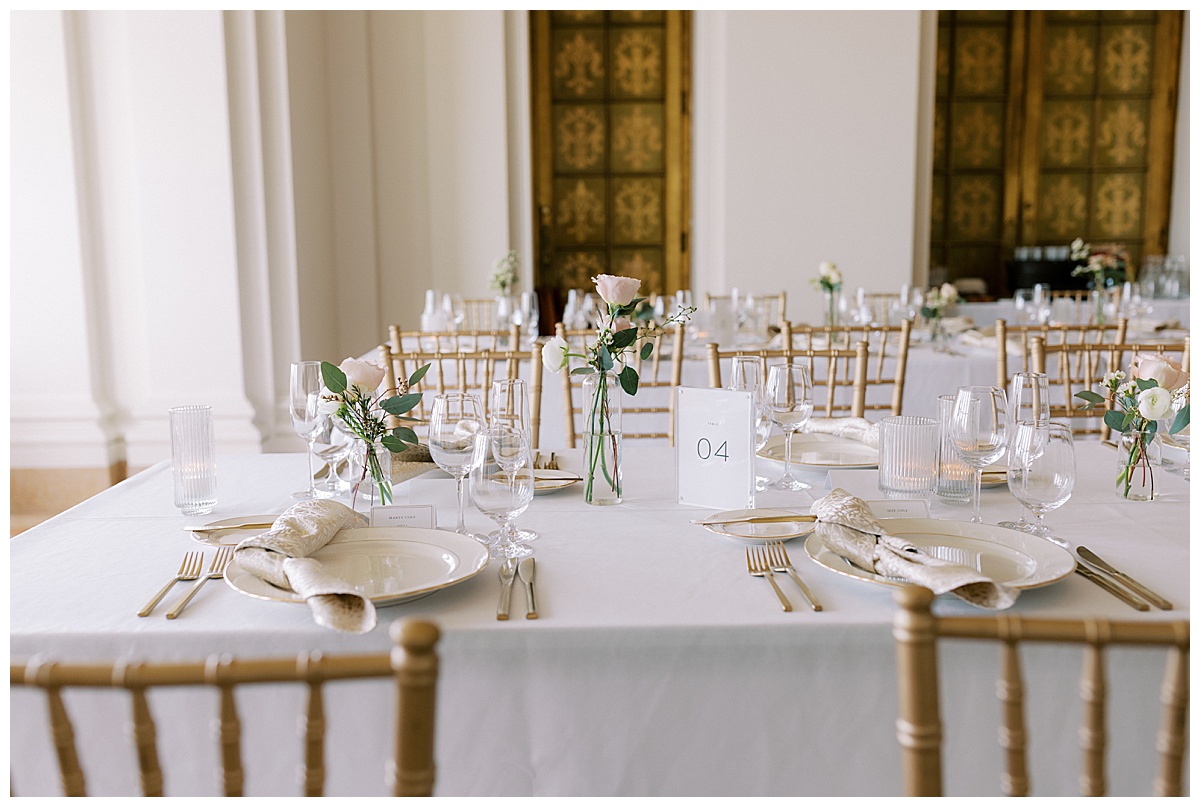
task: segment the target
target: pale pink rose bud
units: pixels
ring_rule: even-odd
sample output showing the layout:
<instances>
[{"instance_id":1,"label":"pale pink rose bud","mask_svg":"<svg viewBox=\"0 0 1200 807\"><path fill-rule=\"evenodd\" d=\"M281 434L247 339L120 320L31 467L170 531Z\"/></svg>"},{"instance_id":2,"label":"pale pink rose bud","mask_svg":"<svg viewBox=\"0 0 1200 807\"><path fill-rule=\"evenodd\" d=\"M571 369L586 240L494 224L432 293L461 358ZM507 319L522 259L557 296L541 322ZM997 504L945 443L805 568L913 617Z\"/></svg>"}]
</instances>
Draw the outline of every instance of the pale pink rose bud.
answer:
<instances>
[{"instance_id":1,"label":"pale pink rose bud","mask_svg":"<svg viewBox=\"0 0 1200 807\"><path fill-rule=\"evenodd\" d=\"M1138 353L1131 362L1129 372L1131 379L1154 380L1163 388L1172 391L1179 389L1188 382L1189 375L1183 369L1181 364L1173 359L1161 353Z\"/></svg>"},{"instance_id":2,"label":"pale pink rose bud","mask_svg":"<svg viewBox=\"0 0 1200 807\"><path fill-rule=\"evenodd\" d=\"M374 392L382 382L385 374L384 369L374 363L347 358L339 365L339 369L346 375L348 387L357 387L364 392L369 393Z\"/></svg>"},{"instance_id":3,"label":"pale pink rose bud","mask_svg":"<svg viewBox=\"0 0 1200 807\"><path fill-rule=\"evenodd\" d=\"M607 304L620 306L627 305L636 297L641 281L635 278L631 278L602 274L592 278L599 294Z\"/></svg>"}]
</instances>

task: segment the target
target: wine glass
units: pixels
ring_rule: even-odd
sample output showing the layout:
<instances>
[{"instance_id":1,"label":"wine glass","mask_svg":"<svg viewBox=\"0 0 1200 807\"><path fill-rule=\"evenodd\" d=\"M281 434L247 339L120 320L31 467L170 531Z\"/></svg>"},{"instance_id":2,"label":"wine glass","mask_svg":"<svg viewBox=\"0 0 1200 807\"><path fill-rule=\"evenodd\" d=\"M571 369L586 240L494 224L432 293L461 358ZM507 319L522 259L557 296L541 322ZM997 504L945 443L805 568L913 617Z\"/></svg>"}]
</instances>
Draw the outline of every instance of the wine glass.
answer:
<instances>
[{"instance_id":1,"label":"wine glass","mask_svg":"<svg viewBox=\"0 0 1200 807\"><path fill-rule=\"evenodd\" d=\"M517 318L518 318L523 341L531 345L538 335L540 314L538 301L536 292L528 291L521 293Z\"/></svg>"},{"instance_id":2,"label":"wine glass","mask_svg":"<svg viewBox=\"0 0 1200 807\"><path fill-rule=\"evenodd\" d=\"M321 497L315 486L313 460L314 443L322 425L318 405L322 388L321 363L314 361L292 362L290 378L290 415L294 431L307 442L309 490L292 493L292 497L299 499L313 499Z\"/></svg>"},{"instance_id":3,"label":"wine glass","mask_svg":"<svg viewBox=\"0 0 1200 807\"><path fill-rule=\"evenodd\" d=\"M430 415L429 432L429 448L432 459L441 468L456 479L458 502L458 518L456 532L473 537L483 543L487 543L487 539L467 530L464 523L465 507L465 481L470 472L482 462L486 442L483 436L485 423L482 407L477 397L466 393L455 392L436 395L434 399Z\"/></svg>"},{"instance_id":4,"label":"wine glass","mask_svg":"<svg viewBox=\"0 0 1200 807\"><path fill-rule=\"evenodd\" d=\"M813 410L812 385L807 365L793 363L770 366L764 397L765 406L772 420L785 434L785 452L784 475L771 487L784 490L803 490L811 486L794 478L791 473L792 437L808 420Z\"/></svg>"},{"instance_id":5,"label":"wine glass","mask_svg":"<svg viewBox=\"0 0 1200 807\"><path fill-rule=\"evenodd\" d=\"M316 456L326 463L326 473L314 484L319 495L330 498L349 493L351 486L341 475L341 471L352 448L354 437L346 432L339 419L331 415L323 415L321 425L314 439L314 448Z\"/></svg>"},{"instance_id":6,"label":"wine glass","mask_svg":"<svg viewBox=\"0 0 1200 807\"><path fill-rule=\"evenodd\" d=\"M1045 539L1069 549L1067 542L1052 534L1042 521L1045 513L1062 505L1071 497L1076 477L1076 464L1070 425L1052 420L1046 424L1021 422L1016 424L1009 449L1008 485L1015 498L1035 515L1035 521L1022 530Z\"/></svg>"},{"instance_id":7,"label":"wine glass","mask_svg":"<svg viewBox=\"0 0 1200 807\"><path fill-rule=\"evenodd\" d=\"M956 394L951 424L951 438L957 451L974 471L973 501L974 507L971 523L983 523L980 513L980 494L983 468L997 461L1004 455L1009 428L1006 395L1003 389L987 386L961 386Z\"/></svg>"},{"instance_id":8,"label":"wine glass","mask_svg":"<svg viewBox=\"0 0 1200 807\"><path fill-rule=\"evenodd\" d=\"M1026 422L1044 424L1050 421L1050 397L1048 389L1048 380L1045 373L1023 373L1014 373L1010 380L1007 392L1007 401L1009 409L1009 420L1011 424Z\"/></svg>"},{"instance_id":9,"label":"wine glass","mask_svg":"<svg viewBox=\"0 0 1200 807\"><path fill-rule=\"evenodd\" d=\"M511 379L493 379L488 394L488 425L493 426L508 426L518 429L524 433L527 439L531 439L529 423L527 385L525 380L517 378Z\"/></svg>"},{"instance_id":10,"label":"wine glass","mask_svg":"<svg viewBox=\"0 0 1200 807\"><path fill-rule=\"evenodd\" d=\"M732 377L729 389L751 391L754 397L755 431L754 445L756 454L762 449L770 435L771 422L764 404L763 372L764 358L756 356L733 356L732 361ZM760 492L766 490L769 479L756 474L755 491Z\"/></svg>"},{"instance_id":11,"label":"wine glass","mask_svg":"<svg viewBox=\"0 0 1200 807\"><path fill-rule=\"evenodd\" d=\"M443 295L442 302L442 310L449 330L454 331L458 331L465 319L466 312L464 299L461 295L457 294L448 293Z\"/></svg>"},{"instance_id":12,"label":"wine glass","mask_svg":"<svg viewBox=\"0 0 1200 807\"><path fill-rule=\"evenodd\" d=\"M534 551L520 540L520 534L512 522L529 507L534 493L534 476L528 460L517 463L517 467L510 471L504 467L511 462L511 457L501 460L508 453L497 440L498 436L505 440L521 434L514 430L501 428L498 432L490 429L484 432L482 460L470 470L470 481L472 500L477 508L496 522L500 529L487 536L491 557L498 558L524 557ZM522 442L525 455L529 450Z\"/></svg>"}]
</instances>

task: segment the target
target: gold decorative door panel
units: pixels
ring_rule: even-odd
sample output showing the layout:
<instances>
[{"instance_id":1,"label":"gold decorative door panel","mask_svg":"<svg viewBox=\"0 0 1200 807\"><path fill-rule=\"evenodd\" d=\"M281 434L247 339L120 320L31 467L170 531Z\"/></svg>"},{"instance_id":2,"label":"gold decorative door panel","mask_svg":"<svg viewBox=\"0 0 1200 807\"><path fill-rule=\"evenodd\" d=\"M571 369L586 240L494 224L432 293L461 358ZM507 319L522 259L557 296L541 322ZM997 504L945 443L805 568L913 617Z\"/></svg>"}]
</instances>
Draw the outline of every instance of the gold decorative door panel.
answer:
<instances>
[{"instance_id":1,"label":"gold decorative door panel","mask_svg":"<svg viewBox=\"0 0 1200 807\"><path fill-rule=\"evenodd\" d=\"M1078 236L1089 242L1115 241L1126 245L1135 268L1142 255L1166 251L1182 13L1152 11L940 12L939 21L937 105L935 119L932 263L949 268L951 277L982 276L998 293L1007 293L1002 263L1016 245L1065 245Z\"/></svg>"},{"instance_id":2,"label":"gold decorative door panel","mask_svg":"<svg viewBox=\"0 0 1200 807\"><path fill-rule=\"evenodd\" d=\"M533 100L534 190L538 226L536 283L544 306L558 315L569 288L591 290L590 277L603 272L641 278L643 293L668 293L688 286L688 122L686 106L689 67L690 11L584 11L531 12Z\"/></svg>"}]
</instances>

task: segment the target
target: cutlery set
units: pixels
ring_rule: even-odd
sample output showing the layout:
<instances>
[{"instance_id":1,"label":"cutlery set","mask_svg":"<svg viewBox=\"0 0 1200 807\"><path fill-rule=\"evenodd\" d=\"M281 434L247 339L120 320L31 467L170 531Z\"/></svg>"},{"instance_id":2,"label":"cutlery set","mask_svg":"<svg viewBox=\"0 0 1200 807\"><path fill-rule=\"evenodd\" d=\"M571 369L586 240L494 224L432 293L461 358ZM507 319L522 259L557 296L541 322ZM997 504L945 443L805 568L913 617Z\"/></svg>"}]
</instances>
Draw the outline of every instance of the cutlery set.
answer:
<instances>
[{"instance_id":1,"label":"cutlery set","mask_svg":"<svg viewBox=\"0 0 1200 807\"><path fill-rule=\"evenodd\" d=\"M521 578L526 594L526 619L534 619L538 617L534 584L536 565L533 557L526 557L518 562L516 558L508 558L501 566L499 572L501 583L500 599L497 611L497 620L503 621L509 619L509 614L512 588L517 577Z\"/></svg>"},{"instance_id":2,"label":"cutlery set","mask_svg":"<svg viewBox=\"0 0 1200 807\"><path fill-rule=\"evenodd\" d=\"M778 541L759 546L746 548L747 567L750 574L757 577L765 577L771 585L785 612L793 611L790 602L774 579L775 573L786 574L792 579L813 611L822 611L823 607L809 588L800 577L792 565L784 544Z\"/></svg>"},{"instance_id":3,"label":"cutlery set","mask_svg":"<svg viewBox=\"0 0 1200 807\"><path fill-rule=\"evenodd\" d=\"M533 462L533 469L556 470L560 469L555 457L555 452L551 452L549 460L542 461L540 452L536 452Z\"/></svg>"},{"instance_id":4,"label":"cutlery set","mask_svg":"<svg viewBox=\"0 0 1200 807\"><path fill-rule=\"evenodd\" d=\"M202 573L203 552L187 552L177 573L138 613L139 617L147 617L176 583L182 581L196 581L188 593L173 606L166 614L166 618L175 620L207 580L222 577L233 553L234 547L220 547L213 557L207 571Z\"/></svg>"},{"instance_id":5,"label":"cutlery set","mask_svg":"<svg viewBox=\"0 0 1200 807\"><path fill-rule=\"evenodd\" d=\"M1076 547L1076 552L1082 561L1087 561L1090 565L1080 562L1076 566L1076 572L1082 576L1139 611L1148 611L1152 605L1162 610L1171 610L1173 607L1171 603L1127 574L1117 569L1083 545Z\"/></svg>"}]
</instances>

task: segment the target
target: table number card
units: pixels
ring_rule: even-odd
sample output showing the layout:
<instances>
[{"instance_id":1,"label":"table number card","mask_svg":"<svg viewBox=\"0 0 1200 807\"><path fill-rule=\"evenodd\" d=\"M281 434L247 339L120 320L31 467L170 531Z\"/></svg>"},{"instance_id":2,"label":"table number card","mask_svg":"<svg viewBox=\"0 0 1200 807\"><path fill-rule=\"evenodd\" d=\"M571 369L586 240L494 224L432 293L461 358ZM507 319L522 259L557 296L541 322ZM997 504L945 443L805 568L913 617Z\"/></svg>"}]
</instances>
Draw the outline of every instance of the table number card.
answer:
<instances>
[{"instance_id":1,"label":"table number card","mask_svg":"<svg viewBox=\"0 0 1200 807\"><path fill-rule=\"evenodd\" d=\"M678 503L721 509L740 509L754 507L755 468L754 431L755 411L752 393L744 390L676 387L675 412L675 442Z\"/></svg>"}]
</instances>

